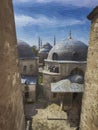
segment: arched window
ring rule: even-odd
[[[76,74],[84,76],[84,72],[79,68],[76,68],[72,70],[70,74],[72,75]]]
[[[27,65],[23,66],[23,72],[25,73],[27,70],[27,66],[25,66]]]
[[[72,54],[73,60],[77,60],[75,61],[79,60],[79,54],[77,52],[73,52]]]
[[[58,60],[58,55],[55,53],[53,53],[52,59],[54,60]]]
[[[30,71],[34,70],[33,69],[33,65],[30,65]]]

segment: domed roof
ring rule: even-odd
[[[34,54],[32,49],[26,42],[22,41],[18,41],[18,52],[19,58],[24,58],[22,59],[26,58],[24,59],[33,58],[34,56]]]
[[[64,42],[60,44],[56,44],[50,51],[48,55],[48,59],[51,60],[63,60],[78,61],[85,61],[87,57],[87,49],[88,49],[87,45],[80,41],[74,40],[70,37],[69,39],[62,41]]]
[[[47,53],[51,50],[52,46],[51,47],[50,43],[47,43],[43,45],[39,52],[40,53]]]
[[[83,84],[84,82],[84,76],[76,74],[75,75],[71,75],[69,78],[69,80],[73,83],[78,83]]]

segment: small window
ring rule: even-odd
[[[26,99],[29,98],[29,92],[25,92],[25,97]]]
[[[30,71],[34,70],[33,69],[33,65],[30,65]]]
[[[53,60],[58,60],[58,56],[55,52],[52,57]]]
[[[57,93],[53,93],[53,98],[56,98],[57,97]]]
[[[27,66],[23,66],[23,72],[25,73],[27,69]]]
[[[74,60],[78,60],[79,58],[79,56],[77,52],[74,52],[72,53],[73,57]]]

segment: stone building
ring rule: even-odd
[[[36,57],[35,56],[31,47],[26,43],[22,41],[19,41],[18,44],[18,51],[19,57],[20,71],[21,75],[32,76],[37,76],[38,74],[38,58]]]
[[[61,105],[61,107],[65,110],[73,109],[74,107],[79,108],[78,113],[78,120],[79,118],[79,114],[81,110],[81,107],[82,95],[84,91],[84,77],[86,68],[86,64],[87,52],[88,48],[87,45],[80,41],[74,40],[70,34],[68,39],[64,41],[64,42],[60,44],[56,44],[50,51],[48,55],[48,57],[45,61],[45,65],[43,73],[43,86],[44,94],[47,100],[51,101],[49,102],[54,102]]]
[[[24,96],[26,97],[27,101],[30,101],[31,102],[36,100],[36,89],[37,85],[38,71],[38,58],[36,57],[35,56],[31,47],[26,43],[22,41],[19,41],[18,44],[18,48],[19,60],[20,70],[21,78],[21,82],[23,85],[23,93],[25,94]]]
[[[90,42],[88,50],[87,67],[87,69],[85,79],[85,89],[83,97],[82,105],[81,120],[80,126],[80,130],[98,130],[98,6],[88,15],[88,19],[91,20],[91,27],[90,38]]]
[[[19,77],[18,61],[17,50],[17,43],[16,38],[15,27],[13,11],[12,0],[1,0],[0,3],[0,130],[24,130],[24,115],[23,106],[22,95],[22,91],[20,82]]]
[[[67,39],[67,40],[60,44],[56,44],[51,50],[48,55],[48,57],[45,61],[45,65],[43,73],[43,82],[44,90],[48,99],[50,100],[52,99],[54,100],[58,98],[52,95],[55,95],[51,92],[52,90],[52,86],[54,85],[50,83],[55,83],[59,81],[64,80],[66,79],[69,80],[74,83],[75,82],[83,84],[84,80],[83,82],[85,72],[86,64],[87,49],[87,45],[80,41],[76,41],[71,38]],[[63,81],[60,83],[62,84]],[[60,89],[59,87],[58,89]]]

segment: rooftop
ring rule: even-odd
[[[37,77],[33,77],[29,76],[31,77],[27,76],[22,76],[21,79],[21,83],[24,84],[29,84],[30,85],[38,83],[37,82]]]

